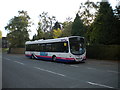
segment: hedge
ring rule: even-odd
[[[120,45],[93,45],[91,46],[87,46],[86,48],[87,52],[86,56],[87,54],[87,58],[98,59],[103,59],[116,60],[120,60],[120,51],[119,53],[120,49]]]
[[[25,48],[12,48],[8,50],[8,53],[17,54],[24,54],[25,50]]]

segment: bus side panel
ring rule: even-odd
[[[37,58],[38,59],[48,60],[52,60],[52,56],[55,55],[56,57],[56,61],[65,62],[75,62],[74,58],[69,58],[69,54],[67,53],[57,53],[43,52],[31,52],[27,51],[26,53],[25,51],[25,56],[29,57],[30,59],[33,53]]]
[[[25,56],[31,58],[32,55],[29,51],[25,51]]]

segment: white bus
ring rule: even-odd
[[[86,51],[84,37],[76,36],[69,36],[71,37],[66,37],[54,39],[40,40],[31,41],[27,41],[25,44],[25,56],[32,58],[39,59],[50,60],[54,61],[67,62],[84,62],[85,59],[86,61]]]

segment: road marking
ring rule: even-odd
[[[48,72],[54,74],[59,75],[65,77],[65,75],[63,74],[58,73],[48,70],[36,67],[33,68],[39,69],[39,70]]]
[[[100,84],[87,81],[88,84],[100,86],[108,88],[115,88],[110,86]]]
[[[97,70],[96,69],[96,68],[87,67],[87,69]]]
[[[25,64],[17,61],[14,61],[15,62],[23,65]]]
[[[80,67],[76,65],[71,65],[69,66],[76,67]]]
[[[120,72],[109,70],[106,71],[109,72],[116,73],[116,74],[120,73]]]
[[[5,58],[7,60],[11,60],[9,58]]]

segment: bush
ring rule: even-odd
[[[91,46],[87,46],[86,48],[87,50],[87,58],[100,59],[107,59],[116,60],[120,59],[119,50],[120,52],[120,45],[95,45]]]

